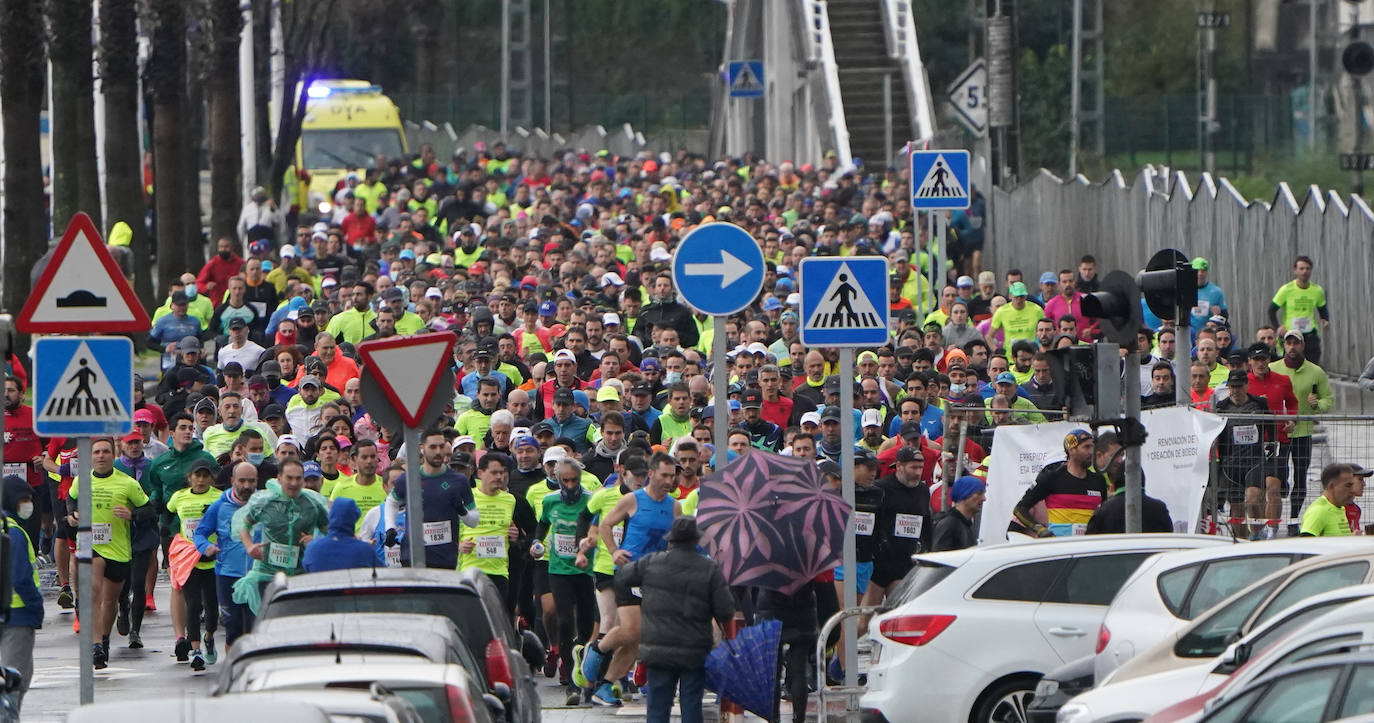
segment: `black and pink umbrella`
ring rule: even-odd
[[[730,585],[765,587],[791,595],[814,578],[840,564],[844,537],[852,509],[838,493],[826,488],[816,463],[754,449],[728,463],[723,469],[703,479],[697,513],[698,524],[711,557],[720,564]]]

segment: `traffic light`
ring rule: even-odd
[[[1164,249],[1154,255],[1147,263],[1146,268],[1137,275],[1136,280],[1146,304],[1155,315],[1162,319],[1174,319],[1177,323],[1178,309],[1182,307],[1190,309],[1197,305],[1197,272],[1183,253],[1175,249]]]
[[[1367,42],[1358,40],[1349,44],[1344,50],[1341,57],[1343,68],[1350,74],[1356,76],[1363,76],[1369,74],[1374,68],[1374,46]]]
[[[1121,368],[1118,345],[1111,343],[1099,343],[1090,345],[1077,345],[1047,351],[1054,388],[1062,390],[1071,420],[1108,420],[1120,418],[1122,413],[1121,396]]]
[[[1141,291],[1129,274],[1119,270],[1113,270],[1102,279],[1099,291],[1085,295],[1080,303],[1084,316],[1099,318],[1104,339],[1126,348],[1134,348],[1137,333],[1144,321],[1140,307]]]

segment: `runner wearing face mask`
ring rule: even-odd
[[[588,534],[592,515],[587,511],[591,496],[582,486],[582,465],[575,460],[565,457],[556,462],[555,471],[559,489],[545,496],[535,537],[542,540],[547,534],[551,543],[543,552],[548,558],[548,581],[558,619],[559,681],[568,692],[567,705],[578,705],[582,699],[582,692],[572,681],[573,645],[582,646],[588,642],[594,626],[595,594],[589,555],[595,548],[595,542]]]

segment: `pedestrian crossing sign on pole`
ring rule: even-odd
[[[124,337],[42,337],[34,343],[34,430],[40,436],[82,437],[127,434],[132,428],[133,390],[133,349],[131,341]]]
[[[807,346],[852,347],[878,346],[887,343],[889,336],[889,292],[887,259],[883,257],[811,257],[803,260],[799,267],[801,330],[801,341]]]
[[[763,71],[763,63],[757,59],[747,61],[733,61],[729,63],[727,71],[727,80],[729,88],[729,98],[756,98],[764,96]]]
[[[970,156],[967,150],[938,149],[910,152],[910,174],[912,193],[911,206],[917,210],[951,209],[967,209],[970,203]]]

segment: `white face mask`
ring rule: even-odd
[[[30,502],[21,502],[17,508],[17,514],[20,519],[26,520],[30,518],[34,511],[34,503]]]

